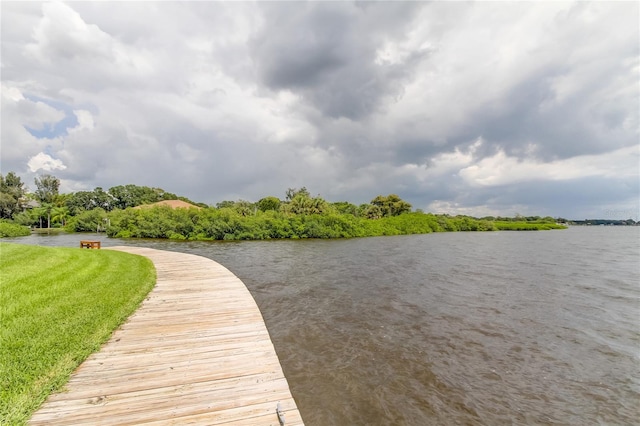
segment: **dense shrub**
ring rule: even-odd
[[[450,231],[487,231],[496,230],[492,222],[468,217],[450,217],[416,212],[374,219],[363,217],[357,217],[349,213],[339,213],[336,208],[321,214],[296,214],[288,212],[270,210],[264,211],[258,210],[247,216],[240,210],[230,207],[198,209],[172,209],[165,206],[151,207],[153,208],[115,210],[107,215],[109,225],[106,231],[110,237],[131,238],[161,238],[181,240],[253,240],[276,239],[333,238],[415,234]],[[75,230],[92,229],[99,223],[103,223],[104,219],[100,213],[92,216],[86,212],[72,222]]]
[[[0,238],[5,237],[13,237],[26,236],[30,235],[30,231],[28,227],[18,224],[2,221],[4,222],[0,222]]]
[[[65,230],[72,232],[95,232],[99,230],[102,230],[108,227],[108,216],[105,210],[101,208],[97,208],[92,210],[84,211],[70,219],[65,226]]]

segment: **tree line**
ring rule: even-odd
[[[99,208],[107,212],[117,209],[124,209],[165,200],[175,200],[179,199],[193,204],[206,207],[206,204],[195,203],[188,199],[166,191],[160,188],[154,188],[130,184],[115,186],[105,191],[99,186],[92,191],[80,191],[67,194],[59,193],[60,181],[57,177],[47,174],[36,177],[34,181],[36,189],[33,193],[28,192],[26,185],[14,172],[9,172],[6,176],[0,175],[0,219],[10,220],[23,225],[41,227],[64,226],[67,220],[84,212]]]
[[[284,200],[270,195],[255,202],[243,200],[218,202],[214,207],[195,202],[162,189],[130,184],[115,186],[105,191],[100,186],[91,191],[80,191],[67,194],[59,194],[60,180],[53,175],[42,175],[35,179],[36,190],[32,194],[27,191],[24,184],[15,173],[10,172],[5,176],[0,175],[0,218],[5,225],[41,228],[59,227],[71,232],[87,232],[104,231],[111,237],[134,238],[163,238],[187,240],[234,240],[288,238],[336,238],[408,234],[451,231],[490,231],[504,229],[517,229],[509,218],[476,218],[465,216],[436,215],[412,210],[412,206],[395,194],[378,195],[368,203],[357,205],[345,201],[329,202],[318,195],[313,197],[306,187],[286,189]],[[524,229],[547,229],[556,227],[554,218],[540,218],[535,216]],[[183,200],[195,207],[173,209],[167,206],[142,207],[165,200]]]

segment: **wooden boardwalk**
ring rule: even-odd
[[[214,261],[198,256],[144,248],[114,247],[114,249],[150,257],[157,270],[157,284],[137,311],[117,330],[99,352],[92,355],[74,372],[64,390],[51,396],[32,417],[29,425],[184,425],[191,424],[214,425],[282,425],[276,411],[279,402],[286,426],[304,425],[283,373],[259,309],[245,285],[232,273]]]

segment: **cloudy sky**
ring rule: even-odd
[[[270,194],[284,199],[286,188],[303,186],[330,201],[368,202],[378,194],[395,193],[424,211],[457,214],[549,215],[571,218],[638,218],[640,198],[640,39],[639,2],[434,2],[85,2],[1,2],[1,171],[14,171],[32,187],[36,175],[49,173],[61,178],[63,193],[131,183],[156,187],[206,203],[243,199],[253,201]]]

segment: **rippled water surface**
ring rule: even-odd
[[[640,228],[576,227],[563,231],[475,233],[452,233],[343,240],[282,241],[217,243],[103,239],[105,245],[136,245],[199,254],[221,262],[245,282],[259,304],[299,408],[307,425],[549,424],[637,424],[640,413]],[[79,235],[52,237],[25,237],[15,242],[76,246]]]

